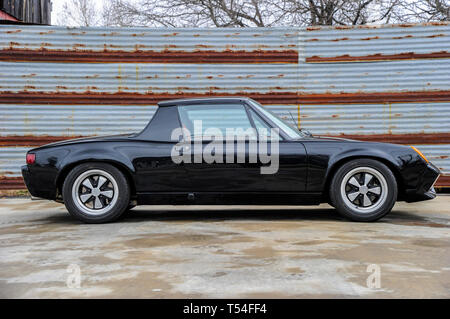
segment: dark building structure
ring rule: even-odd
[[[0,0],[0,21],[8,21],[28,23],[35,24],[51,25],[51,0]]]

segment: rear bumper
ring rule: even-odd
[[[436,197],[436,193],[434,189],[434,185],[438,178],[440,174],[440,170],[436,166],[431,163],[428,163],[421,177],[420,177],[418,185],[416,189],[412,189],[406,190],[406,195],[405,202],[414,202],[433,199]]]
[[[32,173],[27,165],[21,166],[21,169],[23,178],[26,186],[28,190],[33,197],[38,197],[53,200],[56,198],[56,188],[48,189],[45,184],[41,182],[41,178]]]

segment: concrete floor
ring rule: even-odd
[[[0,298],[66,298],[70,297],[127,298],[180,298],[209,297],[300,298],[354,297],[361,298],[396,297],[417,298],[450,298],[450,196],[440,196],[432,201],[410,204],[399,203],[388,216],[376,223],[356,223],[343,220],[329,206],[284,208],[268,207],[191,207],[182,209],[178,207],[146,206],[136,208],[118,222],[110,224],[90,225],[80,223],[69,216],[63,205],[45,201],[31,201],[27,199],[0,199]],[[366,272],[371,264],[380,271],[380,288],[368,288],[366,281],[371,272]],[[74,275],[80,269],[80,288]]]

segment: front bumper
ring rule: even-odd
[[[440,174],[440,170],[436,166],[431,163],[428,163],[421,177],[420,177],[418,185],[416,189],[410,189],[406,190],[406,194],[405,202],[414,202],[433,199],[436,197],[436,193],[434,189],[434,185],[438,178]]]

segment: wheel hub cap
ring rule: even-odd
[[[74,183],[72,193],[75,203],[81,210],[87,214],[94,215],[102,214],[110,210],[114,205],[118,197],[118,187],[116,182],[110,174],[101,170],[92,170],[84,173],[79,176]]]
[[[93,188],[91,194],[96,197],[100,195],[100,190],[98,188],[94,188],[94,190]]]
[[[368,187],[366,186],[362,186],[359,188],[359,192],[362,194],[367,194],[368,190]]]
[[[341,188],[341,195],[347,206],[356,211],[362,213],[370,213],[374,211],[384,203],[387,197],[388,186],[385,177],[376,169],[369,167],[359,167],[352,170],[345,175],[342,181]]]

